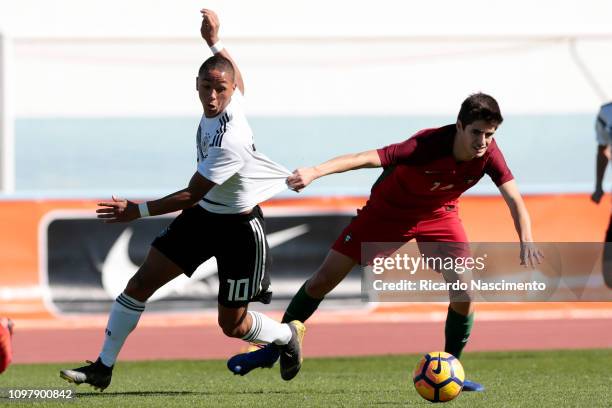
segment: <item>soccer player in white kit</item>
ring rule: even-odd
[[[612,102],[602,105],[598,113],[595,125],[597,142],[598,143],[596,159],[596,177],[595,190],[591,196],[592,201],[599,204],[604,193],[603,188],[603,181],[610,157],[610,147],[612,144]],[[612,289],[612,211],[606,235],[602,268],[604,280],[607,286]]]
[[[153,242],[145,261],[112,305],[101,353],[96,361],[86,366],[60,372],[61,377],[76,384],[87,383],[100,390],[108,388],[116,359],[127,337],[136,326],[148,298],[159,288],[181,274],[191,276],[200,264],[214,256],[217,260],[220,285],[218,296],[218,322],[225,335],[257,343],[275,343],[281,347],[281,376],[288,381],[298,373],[301,363],[301,342],[305,329],[299,321],[282,324],[260,313],[248,310],[248,303],[253,301],[270,302],[269,251],[264,231],[263,216],[258,204],[286,188],[285,180],[291,173],[256,150],[252,132],[245,116],[243,105],[244,86],[241,74],[233,60],[218,39],[219,21],[214,11],[203,9],[201,33],[214,55],[203,63],[198,72],[197,88],[204,112],[197,130],[197,168],[187,187],[160,199],[139,204],[114,197],[112,202],[99,203],[98,217],[110,223],[127,222],[143,217],[184,210]]]

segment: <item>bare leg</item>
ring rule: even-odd
[[[319,268],[306,283],[305,289],[307,294],[313,298],[318,299],[322,299],[330,292],[341,282],[357,263],[354,259],[332,249],[328,253],[323,263]]]

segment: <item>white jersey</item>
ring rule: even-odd
[[[612,102],[606,104],[601,107],[596,120],[596,128],[597,140],[598,144],[603,146],[612,144]]]
[[[198,172],[204,177],[216,184],[198,204],[208,211],[223,214],[232,214],[244,212],[287,188],[285,180],[291,174],[288,170],[256,151],[252,131],[247,121],[244,111],[244,97],[237,88],[224,112],[212,118],[202,116],[197,134],[197,150]]]

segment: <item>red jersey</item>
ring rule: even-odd
[[[453,155],[453,146],[456,130],[455,124],[439,128],[422,130],[404,142],[390,145],[377,150],[384,172],[374,185],[367,207],[386,216],[430,213],[444,206],[456,205],[461,194],[477,183],[485,174],[489,175],[495,184],[499,186],[514,178],[506,163],[501,151],[493,140],[482,157],[463,162],[456,161]]]

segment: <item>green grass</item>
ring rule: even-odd
[[[244,377],[232,376],[226,368],[224,361],[168,361],[121,363],[117,365],[111,386],[103,393],[94,392],[91,387],[84,385],[76,387],[78,398],[72,402],[4,403],[0,400],[0,406],[69,407],[224,407],[327,407],[331,406],[366,407],[425,406],[431,404],[419,397],[412,384],[411,372],[419,357],[411,354],[378,357],[307,359],[298,377],[289,383],[280,379],[277,366],[270,370],[257,370]],[[487,389],[485,393],[464,393],[447,405],[457,407],[612,407],[612,349],[568,351],[536,352],[468,353],[462,359],[468,378],[483,382]],[[14,365],[0,377],[0,388],[66,388],[67,384],[57,376],[59,369],[73,367],[71,364]]]

